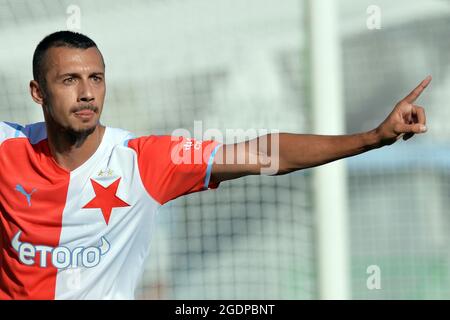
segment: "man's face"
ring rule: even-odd
[[[45,93],[44,104],[43,104],[47,119],[49,116],[53,122],[67,130],[78,133],[89,132],[93,132],[99,121],[103,106],[105,95],[105,69],[101,54],[98,49],[94,47],[86,49],[82,49],[62,47],[55,47],[49,49],[46,54],[44,66],[46,83],[44,88],[42,88]]]

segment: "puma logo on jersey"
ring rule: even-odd
[[[28,206],[31,206],[31,196],[33,193],[37,191],[38,190],[34,188],[30,193],[27,193],[22,185],[18,184],[17,184],[15,188],[15,190],[19,191],[21,193],[25,196],[28,203]]]
[[[70,267],[74,268],[82,266],[88,268],[96,267],[100,262],[101,258],[110,250],[110,244],[103,236],[101,239],[101,245],[98,247],[93,246],[87,247],[77,247],[72,250],[63,246],[53,248],[53,247],[42,245],[34,245],[30,243],[20,241],[21,231],[18,231],[11,241],[12,246],[19,256],[19,260],[26,265],[31,266],[36,264],[43,268],[47,268],[47,255],[51,256],[51,261],[53,266],[58,269],[65,269]],[[40,257],[39,262],[36,256],[40,252]]]

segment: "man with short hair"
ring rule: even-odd
[[[103,126],[100,122],[106,91],[105,64],[101,53],[95,43],[84,35],[68,31],[60,31],[45,37],[36,48],[33,58],[33,79],[30,83],[31,95],[34,101],[42,106],[45,121],[24,126],[0,121],[0,249],[0,299],[132,299],[149,247],[157,209],[165,203],[180,196],[204,190],[217,188],[220,182],[245,176],[261,174],[269,167],[277,169],[270,175],[279,175],[320,165],[391,144],[402,137],[406,140],[416,134],[426,132],[424,109],[413,104],[432,79],[427,78],[404,99],[397,104],[390,115],[376,129],[360,134],[333,136],[290,134],[285,133],[273,134],[236,144],[223,145],[214,140],[202,141],[180,137],[150,135],[136,138],[128,131]]]

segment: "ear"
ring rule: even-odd
[[[44,93],[38,82],[35,80],[31,80],[29,85],[30,89],[30,93],[33,100],[38,104],[43,105],[44,101]]]

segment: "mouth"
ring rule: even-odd
[[[80,110],[82,111],[74,112],[74,114],[75,116],[80,119],[84,120],[88,120],[95,116],[95,112],[91,110]]]

